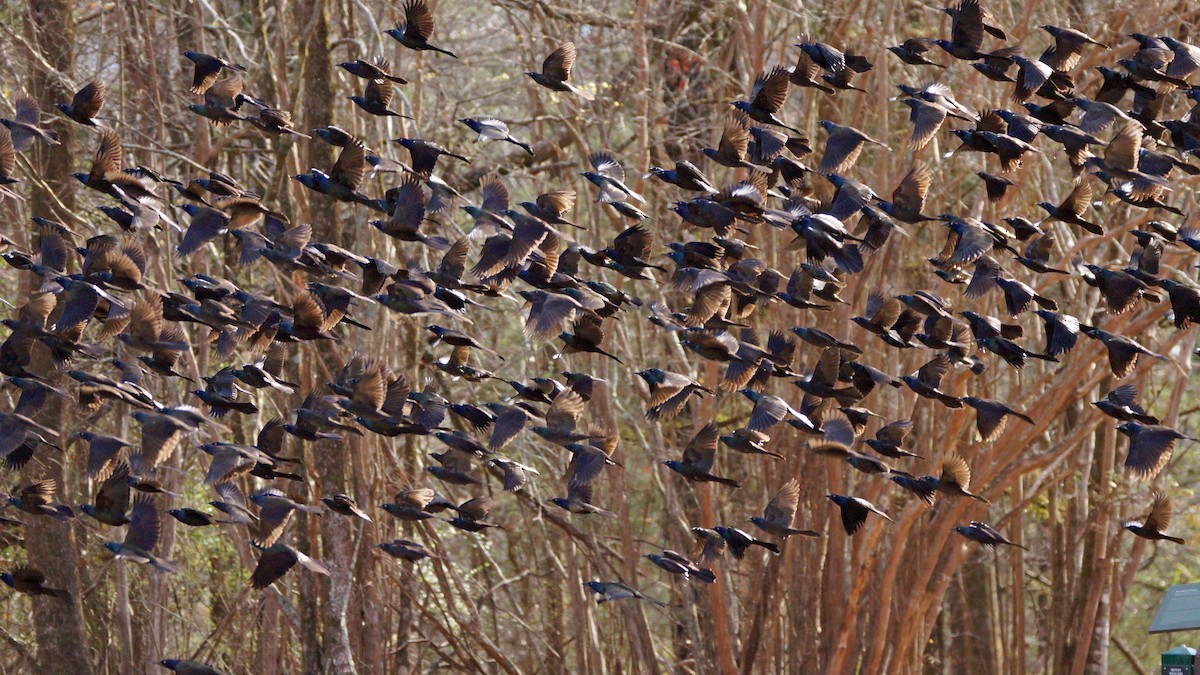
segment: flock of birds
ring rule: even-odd
[[[96,129],[99,144],[89,171],[73,177],[113,201],[100,209],[120,230],[84,240],[65,225],[38,217],[32,252],[4,239],[4,261],[31,277],[32,294],[4,324],[11,332],[0,347],[0,370],[18,393],[13,411],[0,414],[0,454],[12,469],[65,439],[35,419],[52,398],[72,399],[86,415],[127,410],[141,432],[136,442],[87,430],[70,435],[89,448],[84,472],[96,485],[93,502],[78,511],[126,534],[105,545],[116,558],[171,573],[181,566],[156,552],[164,513],[186,526],[245,525],[261,555],[249,583],[264,589],[297,565],[327,575],[326,567],[280,539],[295,512],[372,519],[350,495],[328,493],[317,506],[288,496],[287,482],[305,480],[284,441],[336,441],[363,433],[433,436],[444,448],[426,470],[435,483],[478,495],[491,474],[511,493],[540,478],[536,469],[504,455],[521,435],[571,455],[562,496],[548,501],[575,516],[613,516],[595,500],[595,481],[619,465],[612,457],[621,434],[581,423],[599,379],[582,371],[511,382],[472,363],[480,353],[502,365],[505,359],[471,335],[469,314],[486,299],[519,295],[527,305],[526,336],[556,343],[561,354],[592,353],[625,363],[606,337],[622,311],[643,313],[662,335],[725,367],[719,384],[654,367],[637,371],[650,390],[645,417],[663,423],[717,390],[740,392],[752,405],[745,426],[725,433],[710,420],[666,468],[688,481],[740,488],[738,481],[715,473],[718,448],[777,461],[768,436],[784,422],[810,437],[802,448],[885,478],[931,505],[938,497],[978,499],[966,460],[948,450],[934,476],[907,473],[909,420],[886,420],[866,439],[874,414],[863,402],[874,392],[903,387],[942,406],[973,409],[981,441],[994,441],[1010,419],[1036,421],[1001,401],[948,393],[941,382],[953,369],[1022,368],[1029,358],[1057,362],[1075,347],[1081,334],[1105,345],[1113,377],[1126,378],[1143,357],[1167,360],[1135,340],[1080,321],[1016,276],[1076,275],[1098,290],[1110,315],[1165,300],[1180,331],[1200,319],[1200,291],[1194,283],[1166,278],[1160,259],[1166,246],[1200,250],[1200,232],[1156,220],[1131,233],[1139,245],[1126,268],[1053,260],[1059,249],[1051,223],[1105,233],[1089,216],[1096,189],[1135,207],[1182,215],[1169,201],[1173,174],[1200,175],[1189,156],[1200,149],[1200,91],[1187,81],[1200,67],[1200,48],[1171,38],[1133,34],[1139,48],[1085,93],[1075,88],[1082,53],[1109,48],[1076,29],[1042,25],[1054,42],[1035,60],[1010,45],[983,52],[985,39],[1007,39],[976,0],[952,6],[950,39],[914,38],[887,49],[911,66],[946,68],[935,48],[992,80],[1011,83],[1018,110],[972,110],[942,84],[900,88],[911,115],[910,150],[925,148],[952,117],[961,151],[997,155],[998,172],[980,174],[990,202],[1003,201],[1026,154],[1063,151],[1076,184],[1062,204],[1043,203],[1040,222],[1015,215],[995,224],[960,214],[925,215],[930,170],[918,161],[887,200],[848,175],[862,152],[887,153],[889,146],[850,126],[820,121],[828,136],[815,170],[804,165],[811,142],[780,116],[790,88],[846,90],[873,67],[866,57],[815,41],[801,42],[797,66],[769,68],[729,114],[708,159],[745,177],[720,188],[686,158],[647,173],[680,191],[670,210],[704,238],[666,244],[666,269],[638,194],[611,153],[593,152],[584,175],[602,202],[633,223],[598,251],[573,242],[575,191],[555,188],[514,207],[499,175],[482,178],[480,204],[461,206],[473,221],[470,233],[453,241],[425,230],[466,198],[434,174],[439,162],[469,160],[428,139],[398,138],[410,162],[384,157],[338,126],[299,133],[288,114],[244,92],[244,66],[211,55],[183,52],[194,64],[192,111],[221,127],[237,123],[340,147],[336,164],[294,178],[316,194],[380,214],[369,223],[387,236],[440,254],[438,267],[401,266],[320,241],[233,178],[216,172],[185,182],[126,164],[118,132],[100,120],[106,87],[95,79],[58,108],[67,119]],[[254,391],[296,392],[284,374],[291,344],[335,340],[375,304],[426,322],[430,346],[450,348],[438,370],[473,383],[493,379],[511,386],[510,396],[479,405],[448,400],[432,387],[419,391],[375,356],[357,355],[327,384],[308,393],[292,418],[267,421],[253,445],[212,440],[197,447],[211,457],[202,482],[214,492],[213,513],[186,506],[170,509],[156,470],[195,435],[221,438],[226,415],[255,415]],[[957,310],[937,292],[872,293],[856,322],[864,334],[835,336],[818,325],[869,255],[896,256],[888,241],[921,224],[946,230],[945,246],[929,259],[930,270],[968,301],[1002,295],[1007,317]],[[648,553],[648,562],[687,581],[713,583],[712,565],[726,553],[741,559],[754,545],[777,555],[787,536],[820,536],[795,524],[801,484],[791,477],[744,529],[730,525],[694,528],[699,553]],[[224,236],[237,239],[240,265],[268,265],[312,280],[282,301],[241,288],[230,280],[196,273],[176,279],[184,292],[150,286],[147,270],[158,249],[154,229],[181,230],[174,253],[182,262]],[[1136,387],[1123,383],[1094,403],[1130,439],[1124,466],[1142,480],[1156,476],[1183,435],[1139,407]],[[497,528],[490,496],[453,500],[431,487],[412,484],[380,509],[405,522],[441,520],[469,534]],[[0,130],[0,187],[17,198],[16,153],[57,141],[32,98],[22,96]],[[209,375],[191,393],[204,408],[155,400],[144,378],[191,378],[177,370],[190,342],[183,323],[231,364]],[[364,83],[363,95],[349,97],[366,114],[392,117],[392,87],[406,83],[383,59],[337,64]],[[591,102],[593,94],[571,78],[577,50],[568,42],[554,50],[530,79],[550,90]],[[26,517],[71,520],[77,510],[58,502],[53,479],[18,487],[6,502]],[[423,0],[406,0],[403,21],[387,33],[408,48],[455,55],[432,44],[433,16]],[[859,361],[865,350],[929,349],[932,357],[913,374],[896,377]],[[794,234],[788,249],[805,252],[793,269],[778,271],[754,256],[753,238]],[[15,591],[72,601],[30,563],[0,575]],[[829,494],[849,536],[885,510],[854,495]],[[789,307],[816,322],[761,337],[748,323],[762,309]],[[678,308],[625,293],[596,274],[605,268],[647,292],[656,287],[652,269],[666,275]],[[1157,493],[1147,518],[1124,527],[1142,538],[1169,540],[1170,503]],[[480,141],[503,141],[535,153],[497,118],[461,119]],[[993,548],[1014,542],[982,520],[954,528],[969,540]],[[662,604],[620,581],[589,581],[600,602],[631,598]],[[378,548],[410,564],[432,555],[419,541],[396,539]],[[398,175],[398,185],[377,198],[361,192],[368,172]],[[1030,311],[1044,323],[1045,347],[1037,350],[1015,319]],[[779,378],[801,390],[799,406],[768,392]],[[161,664],[183,674],[219,672],[204,664],[172,659]],[[1184,96],[1197,105],[1176,120],[1161,117]],[[792,371],[802,349],[810,351],[811,371]],[[821,180],[831,183],[832,199],[814,198]],[[175,223],[173,200],[190,219],[185,229]],[[245,495],[251,476],[268,485]],[[452,415],[471,433],[451,429]]]

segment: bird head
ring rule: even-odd
[[[741,111],[748,113],[753,109],[750,103],[745,101],[732,101],[731,104],[733,107]]]
[[[71,173],[70,175],[81,183],[85,184],[88,182],[89,174],[81,172]]]
[[[79,505],[79,509],[89,516],[95,517],[97,512],[94,505],[88,504]]]
[[[971,526],[960,526],[962,525],[953,527],[954,531],[965,536],[969,536],[969,535],[972,530]]]
[[[589,581],[584,584],[597,593],[604,593],[606,585],[605,583],[598,581]]]
[[[560,497],[548,498],[547,502],[555,505],[565,510],[569,509],[569,500],[565,498]]]
[[[658,384],[665,380],[665,374],[661,369],[653,368],[649,368],[637,372],[636,374],[648,383],[651,384]]]
[[[115,555],[121,552],[122,544],[117,542],[105,542],[101,545]]]
[[[758,392],[751,389],[740,389],[740,393],[750,400],[756,402],[761,398],[761,394]]]
[[[402,27],[398,26],[396,27],[387,29],[383,32],[397,40],[403,40],[404,35],[404,31]]]

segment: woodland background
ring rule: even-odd
[[[1166,586],[1194,579],[1195,547],[1156,546],[1121,532],[1119,522],[1144,510],[1152,488],[1121,472],[1124,440],[1090,403],[1112,384],[1099,343],[1084,341],[1063,365],[1033,363],[1019,374],[996,361],[972,388],[1034,415],[1037,426],[1012,423],[1001,439],[985,447],[975,442],[971,415],[895,393],[878,413],[915,419],[918,453],[932,458],[956,448],[974,467],[974,485],[993,500],[987,519],[1029,550],[981,551],[950,529],[979,514],[968,500],[944,501],[934,510],[913,503],[886,481],[860,480],[843,464],[802,456],[795,431],[776,432],[772,448],[789,456],[783,463],[718,461],[747,487],[724,492],[683,484],[656,462],[679,449],[710,416],[733,424],[750,408],[734,393],[663,425],[646,423],[636,368],[662,365],[714,383],[717,373],[631,312],[609,338],[632,367],[574,354],[568,364],[609,381],[588,409],[592,421],[620,429],[625,470],[610,472],[596,499],[619,514],[617,524],[563,518],[538,506],[554,492],[564,460],[531,447],[544,478],[495,514],[508,530],[477,537],[380,517],[365,526],[336,516],[298,518],[291,542],[331,567],[331,578],[296,573],[264,593],[248,589],[254,551],[214,527],[181,532],[168,518],[162,552],[187,568],[168,579],[107,561],[99,544],[109,534],[85,518],[66,526],[40,518],[23,531],[26,553],[9,538],[0,547],[0,568],[27,557],[82,600],[78,616],[6,591],[0,599],[0,672],[159,673],[158,658],[196,658],[235,673],[483,671],[487,672],[1094,673],[1151,671],[1163,650],[1187,636],[1148,638],[1144,632]],[[28,91],[48,110],[96,75],[110,85],[106,118],[118,120],[128,160],[183,178],[214,168],[233,175],[315,230],[315,238],[396,261],[403,253],[366,223],[365,212],[306,195],[291,175],[333,163],[329,145],[268,137],[247,125],[220,132],[186,110],[191,64],[177,55],[185,48],[221,55],[249,66],[248,91],[294,113],[302,130],[337,123],[386,153],[389,137],[422,136],[472,156],[472,164],[446,164],[443,177],[472,200],[480,176],[497,169],[521,198],[556,186],[582,193],[572,220],[589,227],[580,242],[598,246],[625,226],[589,198],[579,173],[589,150],[610,148],[633,174],[714,143],[729,105],[765,66],[795,63],[797,35],[855,48],[874,62],[864,94],[792,92],[783,116],[818,140],[817,120],[830,117],[902,148],[908,109],[889,102],[897,85],[939,76],[974,107],[1006,106],[1008,91],[966,69],[916,72],[882,50],[906,37],[949,35],[949,19],[936,1],[715,2],[688,0],[440,0],[435,42],[463,56],[461,61],[407,52],[381,32],[397,18],[400,4],[373,0],[201,0],[196,2],[0,0],[0,110]],[[783,556],[723,563],[711,588],[679,586],[640,557],[649,550],[692,548],[691,526],[739,521],[756,512],[791,474],[802,478],[801,526],[822,530],[821,540],[788,541]],[[1127,53],[1129,32],[1186,36],[1200,10],[1186,0],[1042,2],[986,2],[1014,43],[1028,36],[1028,55],[1048,44],[1041,23],[1074,26]],[[497,399],[504,385],[451,382],[431,368],[422,325],[374,307],[364,317],[376,330],[351,332],[334,348],[294,348],[286,374],[308,392],[356,351],[379,356],[414,383],[433,379],[450,400]],[[310,479],[297,495],[311,501],[337,487],[373,508],[404,484],[421,483],[430,441],[367,438],[302,447]],[[96,138],[58,119],[64,145],[21,156],[26,201],[0,202],[0,232],[27,246],[29,216],[46,215],[84,233],[109,228],[68,172],[86,171]],[[1027,159],[1018,196],[994,209],[982,199],[979,155],[944,159],[946,134],[921,154],[936,174],[928,213],[1037,217],[1036,201],[1058,202],[1071,186],[1045,155]],[[1134,336],[1179,364],[1136,371],[1147,408],[1186,433],[1194,428],[1197,400],[1189,385],[1195,331],[1177,332],[1164,319],[1165,303],[1107,321],[1106,329]],[[410,83],[397,89],[397,106],[417,123],[368,119],[343,98],[361,86],[332,64],[383,54]],[[937,287],[921,255],[896,255],[873,259],[845,293],[852,303],[823,320],[842,332],[873,287],[893,293]],[[561,371],[548,345],[526,343],[511,306],[500,312],[475,314],[474,334],[509,355],[503,372],[516,380]],[[552,97],[524,78],[554,46],[570,38],[581,50],[574,77],[598,93],[594,105]],[[1156,482],[1173,496],[1177,532],[1187,537],[1196,521],[1196,451],[1185,443]],[[898,520],[847,539],[824,493],[849,490],[882,506]],[[52,452],[4,481],[65,476],[65,501],[86,504],[93,492],[78,470],[83,451],[73,446],[61,457]],[[886,195],[913,162],[902,150],[864,153],[853,176]],[[533,159],[505,144],[478,145],[456,118],[497,115],[538,151]],[[624,581],[680,609],[625,602],[597,607],[582,582],[596,578]],[[686,236],[668,209],[676,194],[659,182],[634,181],[652,205],[650,225],[661,243]],[[239,269],[226,257],[196,255],[189,267],[272,291],[279,283],[269,266]],[[439,557],[412,567],[381,556],[373,545],[398,536],[423,540]],[[127,435],[126,418],[112,413],[85,420],[68,403],[52,419],[66,434],[86,427]],[[233,419],[235,442],[252,438],[265,419],[296,405],[299,395],[258,399],[263,416]],[[1053,278],[1043,285],[1048,296],[1085,298],[1080,318],[1104,309],[1079,278]],[[894,374],[914,371],[922,356],[889,350],[866,360]],[[1124,261],[1128,254],[1113,236],[1087,252],[1094,263]],[[205,374],[221,366],[194,337],[188,365]],[[1144,216],[1117,205],[1097,216],[1110,230]],[[768,240],[759,256],[787,272],[794,257]],[[168,282],[181,274],[180,261],[164,254],[150,277]],[[797,325],[796,312],[774,312],[754,319],[764,329]],[[919,229],[902,246],[935,251],[940,232]],[[186,400],[182,385],[152,383],[160,401]],[[0,296],[19,297],[19,274],[2,270]],[[626,290],[656,300],[664,291],[611,278]],[[199,452],[181,452],[174,468],[197,470]],[[191,485],[181,501],[194,507],[212,498]],[[1189,186],[1179,208],[1199,213]],[[376,195],[391,185],[384,176],[365,189]],[[802,373],[817,352],[806,349],[796,369]],[[1111,53],[1088,51],[1083,60],[1113,60]]]

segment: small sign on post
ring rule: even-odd
[[[1194,675],[1194,663],[1196,650],[1185,646],[1181,646],[1163,652],[1161,656],[1161,675]]]
[[[1150,634],[1180,631],[1194,631],[1200,629],[1200,583],[1174,585],[1168,589],[1149,628]],[[1196,650],[1186,646],[1180,646],[1163,652],[1161,656],[1161,675],[1195,675],[1195,664]]]

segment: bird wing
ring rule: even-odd
[[[798,508],[800,489],[800,485],[797,479],[793,478],[784,484],[763,510],[763,519],[771,523],[784,527],[791,527]]]
[[[94,501],[95,509],[101,512],[124,513],[129,509],[131,489],[129,481],[129,465],[122,461],[113,471],[109,477],[104,480],[97,492]]]
[[[554,399],[545,417],[546,421],[546,426],[552,430],[562,433],[569,433],[573,431],[586,405],[581,396],[573,390],[568,389],[558,394]]]
[[[546,210],[554,213],[560,216],[575,205],[577,193],[573,190],[556,190],[541,194],[536,198],[536,204],[540,207]]]
[[[761,109],[771,114],[777,113],[786,101],[791,73],[786,66],[776,66],[769,71],[763,73],[756,80],[751,91],[751,105],[755,108]]]
[[[601,175],[619,182],[624,182],[625,178],[625,174],[623,168],[617,160],[610,154],[606,152],[594,152],[588,155],[588,163]]]
[[[364,97],[367,101],[376,102],[385,109],[390,104],[393,94],[392,86],[390,81],[385,79],[376,79],[372,80],[368,80],[365,86]]]
[[[134,500],[132,509],[130,513],[130,523],[125,537],[124,544],[148,553],[153,551],[159,540],[160,526],[160,514],[150,495],[140,494]]]
[[[407,0],[404,6],[405,21],[404,32],[405,36],[419,42],[426,42],[432,35],[434,28],[434,15],[424,0]]]
[[[882,442],[898,446],[902,444],[907,437],[912,432],[913,426],[912,420],[907,419],[902,419],[890,423],[876,431],[876,439]]]
[[[954,46],[976,51],[981,47],[984,37],[984,12],[978,0],[962,0],[957,6],[952,15],[951,41]]]
[[[252,574],[250,582],[253,588],[258,589],[266,588],[286,574],[299,560],[299,552],[293,548],[284,544],[277,544],[265,549],[260,556],[257,566]]]
[[[560,46],[548,55],[543,63],[542,74],[548,80],[564,82],[569,80],[571,71],[577,56],[577,50],[573,42],[567,42]]]
[[[682,462],[703,473],[710,473],[713,467],[717,445],[720,434],[719,428],[715,421],[711,421],[699,430],[683,451]]]
[[[721,158],[734,162],[745,160],[750,139],[749,127],[750,123],[748,116],[743,111],[736,111],[726,118],[718,144],[717,153]]]
[[[97,79],[87,83],[74,95],[71,106],[73,112],[79,116],[88,119],[94,118],[99,112],[105,103],[105,84]]]
[[[361,140],[351,139],[343,148],[330,173],[331,180],[344,185],[356,191],[362,183],[366,170],[366,150]]]
[[[103,179],[120,171],[123,158],[123,150],[119,136],[113,130],[106,130],[102,132],[99,146],[93,157],[92,167],[89,175],[89,179]]]
[[[969,489],[971,478],[971,472],[968,464],[962,457],[956,454],[952,454],[943,460],[939,481],[944,484],[955,485],[965,491]]]
[[[1107,146],[1104,152],[1104,161],[1106,165],[1128,171],[1135,171],[1138,165],[1143,136],[1143,126],[1138,122],[1130,120],[1117,131]]]
[[[1143,527],[1147,530],[1160,533],[1169,528],[1173,513],[1169,498],[1163,493],[1155,493],[1150,512],[1145,521]]]

